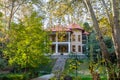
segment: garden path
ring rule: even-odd
[[[48,80],[53,77],[54,77],[54,74],[51,73],[51,74],[44,75],[37,78],[31,79],[34,80]]]

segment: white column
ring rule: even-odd
[[[70,53],[70,41],[68,44],[68,53]]]
[[[56,42],[56,54],[58,54],[58,42]]]
[[[55,33],[56,37],[56,54],[58,54],[58,37]]]
[[[68,52],[69,54],[71,50],[70,43],[70,32],[68,32]]]
[[[68,32],[68,42],[70,42],[70,32]]]

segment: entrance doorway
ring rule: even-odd
[[[68,44],[59,44],[58,47],[58,52],[61,53],[68,53]]]

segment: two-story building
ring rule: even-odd
[[[74,24],[71,24],[65,27],[66,26],[56,26],[49,29],[53,32],[50,34],[50,40],[52,41],[51,50],[54,54],[62,54],[60,53],[65,54],[73,53],[78,54],[83,54],[84,49],[83,48],[83,47],[86,43],[86,39],[88,38],[86,38],[89,33],[85,32],[86,31],[77,24],[73,23]]]

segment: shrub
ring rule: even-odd
[[[1,74],[0,76],[0,80],[28,80],[29,79],[29,75],[27,74]]]
[[[5,59],[1,58],[0,59],[0,67],[1,71],[3,69],[7,66],[7,63]]]

